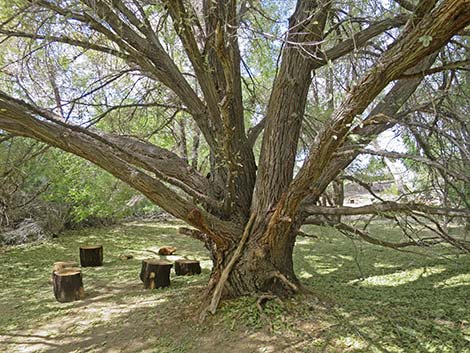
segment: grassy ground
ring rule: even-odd
[[[211,353],[288,352],[470,352],[470,256],[458,255],[445,248],[426,252],[426,256],[419,256],[371,246],[345,238],[328,229],[313,228],[308,231],[321,235],[319,239],[300,238],[296,247],[295,262],[298,275],[312,293],[281,302],[275,300],[268,303],[261,314],[256,306],[256,298],[245,298],[224,302],[216,316],[208,318],[204,324],[198,324],[195,317],[210,268],[208,254],[200,243],[176,234],[178,223],[131,223],[113,227],[69,232],[49,243],[0,249],[0,352],[159,352],[207,352]],[[84,284],[87,295],[86,300],[63,304],[55,302],[49,282],[51,264],[56,261],[69,259],[78,260],[78,247],[83,244],[99,244],[105,247],[104,267],[83,269]],[[141,259],[156,256],[151,252],[163,245],[172,245],[178,247],[178,255],[200,259],[203,267],[203,275],[190,277],[172,277],[171,288],[156,290],[143,290],[138,277]],[[384,225],[378,232],[387,239],[396,237],[395,232]],[[131,253],[134,258],[127,260],[120,257]]]

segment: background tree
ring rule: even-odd
[[[339,229],[377,244],[394,247],[424,244],[430,239],[417,239],[408,231],[408,242],[398,244],[382,241],[339,221],[338,215],[403,212],[461,250],[468,251],[470,246],[466,241],[450,236],[431,215],[467,217],[469,210],[410,203],[383,202],[352,210],[344,207],[320,207],[316,204],[329,185],[362,153],[373,153],[365,147],[381,133],[402,123],[416,107],[403,108],[428,73],[448,69],[433,65],[440,50],[460,41],[470,20],[470,2],[466,0],[422,0],[414,2],[299,0],[295,3],[271,1],[157,1],[85,0],[77,1],[19,0],[3,12],[0,30],[6,50],[2,55],[4,88],[0,95],[0,128],[8,133],[36,139],[89,160],[141,192],[160,207],[195,228],[182,231],[204,241],[213,258],[214,265],[208,289],[212,296],[208,310],[214,312],[222,294],[232,296],[267,291],[282,295],[296,293],[300,287],[293,268],[292,251],[301,225],[305,223],[336,224]],[[190,125],[192,143],[207,152],[209,174],[188,161],[188,135]],[[170,120],[179,149],[166,150],[161,129]],[[454,69],[467,64],[453,57],[451,64]],[[285,12],[292,12],[288,21],[283,21]]]

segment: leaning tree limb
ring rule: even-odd
[[[252,213],[241,238],[239,243],[228,264],[223,270],[214,290],[212,298],[210,303],[207,309],[202,312],[202,318],[204,317],[206,312],[208,311],[212,314],[215,314],[217,308],[222,294],[223,289],[231,271],[236,262],[239,258],[242,253],[243,248],[250,234],[251,229],[253,224],[256,217],[256,213]]]
[[[214,238],[227,237],[232,237],[241,230],[237,224],[219,219],[203,210],[199,210],[197,205],[180,195],[156,178],[143,171],[138,167],[125,160],[121,154],[113,152],[111,148],[99,138],[94,138],[87,134],[78,132],[70,126],[64,126],[60,124],[38,119],[20,104],[0,96],[0,128],[19,136],[29,137],[59,148],[65,151],[73,153],[94,163],[135,188],[175,217],[182,219],[205,233],[209,229],[214,229],[218,232],[211,231],[209,235],[214,234]]]
[[[438,244],[445,241],[439,237],[429,237],[417,240],[412,240],[412,241],[396,243],[397,242],[391,242],[379,239],[373,237],[367,232],[356,227],[351,226],[341,222],[337,222],[332,220],[318,217],[310,217],[305,220],[304,224],[308,224],[322,226],[329,226],[334,228],[344,234],[349,234],[353,236],[357,236],[363,240],[367,242],[372,244],[397,250],[413,246],[428,246]]]

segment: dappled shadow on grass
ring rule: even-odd
[[[107,296],[96,296],[80,302],[75,302],[64,317],[58,317],[47,322],[37,323],[31,331],[48,333],[43,335],[33,334],[19,334],[15,332],[2,335],[5,343],[10,343],[8,351],[29,352],[43,351],[41,352],[59,353],[77,351],[85,351],[104,352],[117,351],[132,352],[151,351],[160,345],[158,341],[165,337],[167,330],[176,331],[171,326],[176,324],[173,318],[174,308],[183,306],[180,299],[171,294],[172,290],[145,291],[141,289],[139,294],[127,291],[113,295],[123,295],[120,301]],[[193,288],[188,287],[185,297],[189,300],[188,292],[194,292]],[[184,336],[179,344],[184,344]]]
[[[210,270],[207,266],[209,259],[204,247],[196,241],[185,241],[176,236],[176,227],[128,224],[123,226],[72,232],[50,243],[10,248],[1,258],[3,265],[0,269],[3,285],[0,289],[0,352],[34,352],[38,351],[67,352],[79,349],[89,349],[106,352],[113,347],[118,351],[122,346],[125,351],[141,351],[149,340],[165,340],[165,327],[171,322],[185,317],[182,308],[196,306]],[[86,296],[84,300],[70,303],[59,303],[55,301],[49,281],[53,262],[68,259],[78,261],[78,249],[81,244],[104,244],[104,263],[102,267],[82,268]],[[179,255],[201,260],[203,275],[188,277],[172,277],[172,287],[160,290],[143,290],[139,277],[141,259],[156,256],[147,250],[155,251],[163,245],[177,246]],[[124,260],[122,254],[132,254],[132,259]],[[132,348],[129,334],[139,338],[132,340]]]
[[[140,224],[131,223],[123,226],[72,232],[48,244],[11,248],[2,260],[7,266],[0,268],[0,273],[8,279],[7,286],[0,288],[0,303],[12,309],[0,317],[0,352],[46,352],[57,353],[77,351],[110,352],[203,352],[212,353],[235,352],[239,353],[258,352],[283,352],[289,345],[282,339],[275,339],[270,331],[263,328],[256,312],[255,302],[250,298],[224,303],[235,316],[222,313],[213,317],[209,316],[204,324],[199,324],[196,319],[210,270],[210,263],[208,254],[201,243],[176,235],[176,225]],[[52,262],[65,259],[78,260],[78,247],[83,244],[104,244],[104,267],[82,269],[86,296],[84,300],[71,303],[56,303],[49,281]],[[177,246],[179,255],[201,260],[203,273],[199,276],[180,277],[172,275],[171,287],[158,290],[143,290],[138,278],[142,258],[155,257],[153,253],[162,245]],[[134,258],[122,260],[121,254],[131,254]]]
[[[470,256],[453,254],[445,247],[423,251],[425,257],[353,242],[332,232],[328,238],[317,241],[302,239],[296,246],[296,267],[303,283],[312,288],[321,296],[326,296],[334,303],[331,312],[337,323],[327,334],[335,338],[326,346],[335,352],[339,343],[343,350],[354,352],[370,351],[385,352],[470,352]],[[387,233],[382,235],[389,239],[395,235]]]
[[[2,284],[0,292],[0,351],[11,352],[149,352],[264,353],[287,352],[465,352],[469,343],[469,281],[470,257],[457,255],[421,257],[358,243],[353,244],[350,240],[322,229],[322,238],[317,240],[300,238],[295,249],[296,271],[303,284],[313,292],[281,302],[269,301],[261,314],[256,304],[257,298],[249,297],[223,302],[217,315],[208,317],[205,323],[200,324],[195,320],[210,269],[209,256],[201,243],[177,234],[177,222],[164,224],[141,222],[111,227],[71,232],[48,244],[12,248],[0,255]],[[49,282],[52,262],[65,259],[78,260],[78,247],[83,244],[104,244],[104,267],[83,268],[83,279],[87,295],[84,300],[71,303],[56,303]],[[157,257],[154,253],[163,245],[176,246],[178,255],[201,260],[203,275],[190,277],[178,277],[173,274],[171,287],[157,290],[144,290],[138,277],[142,258]],[[133,256],[128,261],[123,258],[124,254]]]

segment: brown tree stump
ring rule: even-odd
[[[80,268],[66,268],[59,271],[53,271],[53,287],[54,295],[57,301],[62,302],[69,302],[77,300],[80,300],[84,298],[84,291],[81,272]]]
[[[147,259],[142,261],[142,267],[141,269],[140,278],[143,282],[145,289],[152,289],[166,287],[170,286],[170,271],[173,264],[167,261],[156,259]]]
[[[200,274],[201,272],[200,262],[196,260],[192,260],[182,259],[180,260],[176,260],[175,263],[175,271],[176,275],[189,275]]]
[[[103,249],[102,245],[97,245],[99,246],[84,246],[80,247],[80,263],[82,267],[91,267],[102,266],[103,260]]]

